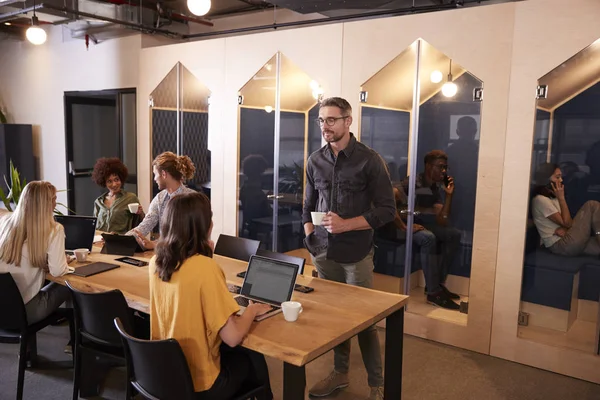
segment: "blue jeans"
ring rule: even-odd
[[[318,272],[320,278],[367,288],[372,288],[373,280],[373,271],[374,267],[373,260],[373,248],[368,255],[362,260],[357,263],[345,264],[326,259],[326,251],[317,255],[312,257],[313,262]],[[362,332],[358,334],[358,339],[364,364],[368,374],[368,383],[370,387],[376,387],[383,386],[383,381],[382,364],[378,334],[375,326],[371,326]],[[349,359],[351,347],[351,340],[342,343],[334,348],[334,368],[336,372],[343,373],[348,373],[349,367]]]
[[[429,230],[422,230],[417,232],[413,233],[413,243],[419,247],[419,254],[418,254],[425,278],[427,290],[427,294],[437,294],[441,289],[440,285],[442,277],[442,267],[437,252],[437,240],[435,235]]]

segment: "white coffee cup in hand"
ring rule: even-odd
[[[86,248],[82,248],[74,250],[74,253],[77,260],[77,262],[82,262],[86,261],[88,253],[89,250]]]
[[[322,225],[322,222],[323,218],[328,214],[325,212],[311,212],[311,216],[313,224],[313,225],[318,226]]]
[[[138,212],[139,204],[140,203],[129,203],[128,206],[130,213],[135,214]]]
[[[284,315],[284,319],[289,322],[294,322],[298,319],[299,315],[303,310],[301,303],[294,301],[286,301],[281,304],[282,310]]]

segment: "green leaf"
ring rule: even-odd
[[[4,204],[7,210],[12,212],[12,208],[10,204],[10,201],[6,195],[3,189],[0,186],[0,198]]]
[[[1,109],[0,111],[0,123],[5,124],[7,123],[7,119],[5,115],[3,113]]]

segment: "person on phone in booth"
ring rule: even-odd
[[[320,278],[363,287],[371,288],[373,281],[373,230],[393,221],[395,208],[392,186],[385,162],[379,154],[358,141],[350,131],[352,120],[352,108],[346,99],[333,97],[322,100],[317,121],[327,145],[314,152],[307,161],[305,198],[302,219],[306,236],[305,243],[311,254]],[[378,334],[374,325],[357,335],[364,363],[367,370],[370,389],[369,400],[382,400],[384,383]],[[334,348],[334,369],[327,377],[314,385],[308,392],[313,396],[320,397],[327,396],[336,390],[350,385],[348,376],[350,349],[350,339]],[[313,224],[311,216],[312,211],[327,213],[318,227]]]
[[[532,208],[532,215],[543,244],[549,251],[555,254],[567,256],[578,256],[583,254],[598,257],[600,253],[600,202],[592,200],[587,201],[577,212],[573,219],[566,201],[561,170],[557,164],[543,163],[536,169],[535,178],[536,186],[533,191]]]
[[[424,156],[425,171],[416,176],[415,189],[415,211],[419,213],[415,215],[413,228],[416,240],[420,240],[422,236],[430,242],[433,235],[440,246],[437,250],[439,256],[429,258],[434,265],[425,265],[427,303],[448,309],[459,310],[459,305],[452,300],[461,299],[459,295],[449,291],[445,285],[449,269],[455,257],[460,244],[461,234],[459,230],[450,226],[448,219],[450,214],[454,189],[454,179],[447,175],[448,163],[448,156],[442,150],[432,150]],[[408,209],[409,179],[407,176],[402,183],[402,194],[399,189],[395,191],[397,207],[396,221],[401,220],[400,210]],[[442,189],[446,195],[442,198]],[[430,279],[427,283],[427,275]]]

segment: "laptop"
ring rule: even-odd
[[[141,248],[134,236],[130,235],[121,235],[115,234],[101,233],[104,240],[104,245],[101,251],[102,254],[107,254],[127,256],[133,256],[137,252],[144,252],[145,250]]]
[[[65,241],[65,249],[71,252],[74,250],[82,248],[87,248],[91,253],[93,244],[96,227],[97,217],[72,215],[55,215],[55,221],[61,224],[64,228],[66,238]]]
[[[270,311],[255,318],[256,321],[261,321],[274,315],[281,312],[281,303],[290,300],[293,292],[299,267],[295,264],[279,260],[254,255],[250,259],[245,277],[240,294],[234,298],[240,307],[239,315],[243,314],[250,301],[268,304],[273,308]]]

